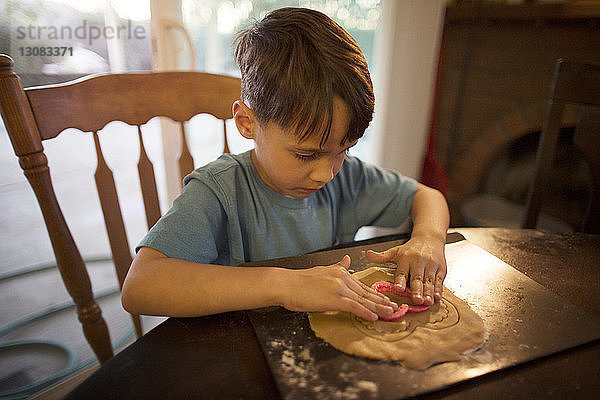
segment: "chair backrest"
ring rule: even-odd
[[[155,116],[164,116],[178,122],[181,127],[182,147],[179,160],[181,178],[193,170],[193,160],[186,143],[184,123],[196,114],[209,113],[223,121],[225,144],[224,152],[228,152],[225,120],[232,118],[231,104],[240,97],[240,79],[232,77],[195,72],[130,73],[97,75],[66,83],[23,89],[20,80],[13,70],[13,60],[8,56],[0,55],[0,109],[9,137],[22,169],[36,195],[48,231],[59,270],[67,290],[75,303],[85,336],[101,363],[113,356],[113,353],[107,326],[93,297],[89,276],[85,264],[63,216],[54,191],[42,142],[55,137],[68,127],[93,134],[97,158],[95,179],[113,259],[121,286],[133,258],[128,242],[112,172],[105,161],[97,132],[111,121],[120,121],[137,126],[140,149],[138,169],[147,225],[151,227],[161,216],[153,166],[145,150],[140,127]],[[141,325],[138,316],[132,316],[137,333],[141,336]]]
[[[545,192],[550,179],[550,172],[559,136],[563,112],[567,104],[573,104],[596,107],[600,106],[600,64],[591,64],[571,62],[559,59],[557,62],[551,87],[549,100],[538,148],[534,178],[528,197],[525,216],[522,224],[522,228],[535,228],[542,205]],[[592,174],[592,188],[588,208],[582,226],[577,230],[589,233],[600,233],[600,150],[600,125],[597,116],[593,125],[581,118],[575,132],[574,142],[583,153],[590,167]]]

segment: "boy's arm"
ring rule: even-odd
[[[187,317],[214,314],[228,311],[248,309],[279,305],[294,311],[348,311],[368,320],[376,320],[378,315],[388,316],[397,310],[397,305],[351,276],[347,270],[350,265],[350,258],[346,256],[336,264],[301,270],[267,267],[236,267],[202,264],[171,258],[152,248],[142,247],[136,256],[125,280],[122,292],[122,302],[125,309],[133,314],[161,315],[180,317]]]
[[[443,195],[438,191],[421,184],[420,183],[412,201],[411,213],[413,220],[413,229],[410,240],[401,246],[394,247],[380,253],[368,251],[367,256],[371,261],[379,263],[393,262],[397,265],[395,282],[400,289],[404,290],[409,278],[413,301],[417,304],[431,305],[442,297],[443,281],[446,275],[447,268],[444,252],[447,230],[449,225],[449,213],[447,204]]]

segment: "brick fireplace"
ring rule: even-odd
[[[448,174],[450,186],[449,201],[453,227],[466,223],[460,211],[464,201],[476,193],[489,189],[490,168],[498,165],[498,157],[507,150],[531,141],[523,138],[540,133],[555,62],[559,58],[581,61],[600,62],[600,1],[570,1],[557,4],[527,3],[516,5],[487,4],[483,2],[448,5],[442,41],[435,154]],[[562,124],[567,131],[577,123],[578,109],[568,109]],[[513,154],[501,162],[512,168],[519,164]],[[554,211],[562,216],[572,211]],[[525,169],[533,167],[523,163]],[[535,152],[535,140],[531,151]]]

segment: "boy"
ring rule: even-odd
[[[236,267],[239,263],[306,253],[352,239],[358,228],[365,225],[398,226],[410,215],[413,219],[414,228],[409,242],[381,253],[369,251],[366,256],[375,263],[393,262],[397,264],[396,283],[402,290],[409,283],[415,304],[431,304],[442,296],[442,283],[446,273],[444,246],[449,217],[445,200],[439,192],[393,172],[379,169],[346,155],[348,149],[355,145],[372,119],[374,98],[366,61],[354,39],[338,25],[322,13],[308,9],[286,8],[272,12],[236,38],[235,57],[242,74],[242,98],[233,105],[234,120],[241,135],[255,141],[254,150],[238,155],[226,155],[186,176],[184,189],[172,207],[142,240],[123,287],[122,301],[125,308],[132,313],[174,316],[195,316],[276,305],[295,311],[346,310],[370,321],[392,314],[399,307],[387,298],[364,285],[348,273],[351,259],[347,256],[334,265],[298,270],[268,267]]]

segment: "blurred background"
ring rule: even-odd
[[[452,225],[517,227],[529,184],[555,62],[559,57],[575,61],[600,62],[600,2],[588,0],[521,1],[369,0],[109,0],[0,0],[0,52],[11,55],[24,87],[63,82],[96,73],[139,71],[192,70],[240,76],[232,57],[232,43],[235,33],[263,17],[268,11],[286,6],[310,7],[325,12],[355,37],[366,57],[375,87],[376,111],[373,123],[352,153],[366,161],[397,170],[442,190],[450,205]],[[37,202],[16,160],[3,125],[0,121],[0,346],[0,396],[24,397],[94,362],[54,265],[54,257]],[[45,142],[53,183],[70,227],[87,263],[114,341],[120,346],[133,340],[129,321],[120,304],[106,236],[95,234],[105,229],[93,179],[96,162],[91,135],[68,129],[55,139]],[[569,232],[577,227],[590,194],[592,172],[578,149],[569,144],[582,110],[569,108],[564,118],[559,154],[541,228]],[[146,231],[136,167],[138,154],[137,129],[115,121],[104,128],[100,137],[114,174],[132,248]],[[143,127],[144,141],[157,175],[162,211],[166,211],[180,189],[175,160],[180,145],[177,135],[166,134],[174,125],[157,117]],[[198,166],[217,158],[223,146],[222,126],[210,116],[198,115],[188,123],[188,143]],[[252,148],[252,143],[233,133],[227,139],[234,154]],[[61,55],[27,54],[27,48],[58,47],[68,49]],[[30,361],[15,369],[15,360],[28,356]],[[145,320],[147,330],[161,320]],[[14,343],[28,343],[24,351]],[[233,124],[228,131],[238,133]]]

